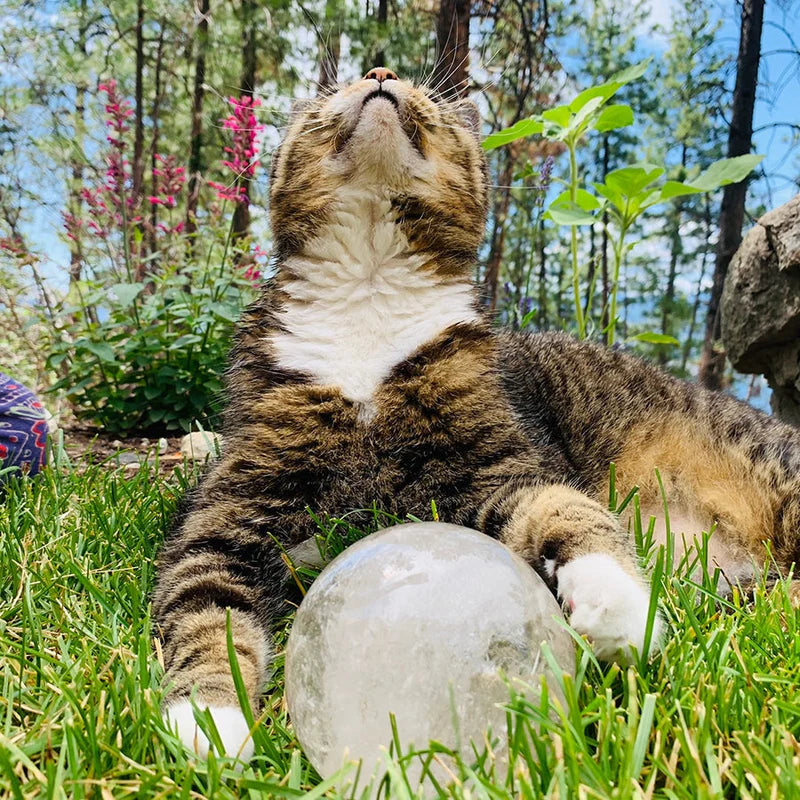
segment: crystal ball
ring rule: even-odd
[[[574,642],[561,624],[561,609],[544,582],[525,561],[494,539],[469,528],[434,522],[404,524],[378,531],[349,547],[320,573],[300,605],[286,647],[285,694],[294,729],[306,755],[323,778],[329,777],[350,760],[362,760],[361,778],[375,773],[392,741],[391,712],[404,753],[412,746],[423,750],[432,738],[461,753],[468,764],[474,759],[473,740],[479,753],[484,750],[487,730],[504,742],[509,685],[529,696],[540,690],[543,674],[551,695],[561,694],[540,649],[546,641],[563,672],[574,672]]]

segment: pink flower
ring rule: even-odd
[[[229,186],[211,181],[208,181],[208,185],[212,188],[216,190],[216,195],[218,199],[226,200],[235,203],[243,202],[246,197],[246,191],[244,187],[233,184]]]
[[[155,206],[161,206],[168,209],[176,208],[178,201],[178,196],[183,190],[185,183],[185,169],[178,166],[176,157],[171,155],[167,156],[156,154],[155,159],[162,167],[151,170],[155,180],[154,189],[156,193],[147,197],[148,202]],[[165,234],[178,233],[183,229],[183,223],[174,226],[161,222],[156,227]]]
[[[67,238],[74,242],[78,242],[80,237],[80,233],[83,226],[83,221],[77,218],[74,214],[67,212],[63,212],[62,216]]]
[[[259,124],[253,110],[261,105],[258,99],[244,94],[239,100],[231,96],[228,101],[232,108],[232,112],[222,123],[225,129],[232,131],[233,135],[232,146],[227,146],[223,149],[231,157],[222,161],[224,166],[234,174],[234,185],[230,186],[209,182],[209,185],[217,191],[217,198],[237,203],[248,202],[247,188],[239,183],[241,179],[248,181],[254,176],[258,161],[258,136],[264,126]]]
[[[256,264],[252,264],[246,268],[243,274],[246,279],[250,280],[254,283],[259,282],[261,275],[261,273]]]

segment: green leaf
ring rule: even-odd
[[[239,319],[240,313],[240,308],[232,305],[220,302],[213,302],[208,304],[208,309],[212,311],[217,317],[230,322],[235,322]]]
[[[691,186],[702,191],[712,191],[722,186],[740,182],[763,160],[764,156],[752,154],[730,158],[722,159],[712,164],[697,178],[691,182]]]
[[[126,308],[132,305],[139,294],[146,285],[141,282],[135,283],[119,283],[111,286],[110,291],[114,294],[117,299],[117,304],[122,308]]]
[[[202,337],[196,334],[184,334],[171,343],[168,349],[173,350],[202,342]]]
[[[663,167],[659,167],[649,164],[643,164],[620,168],[607,174],[605,183],[613,190],[626,197],[633,197],[660,177],[665,171]]]
[[[577,226],[581,225],[592,224],[595,222],[595,217],[578,206],[568,202],[557,205],[553,203],[547,211],[544,216],[559,225]]]
[[[482,146],[484,150],[489,151],[497,148],[522,138],[541,133],[544,126],[540,119],[537,117],[519,121],[509,128],[491,134],[483,141]]]
[[[652,56],[640,62],[630,66],[620,71],[611,77],[608,83],[614,83],[619,84],[620,88],[636,80],[644,75],[652,60]]]
[[[661,201],[661,190],[657,187],[649,189],[648,193],[643,193],[638,199],[639,207],[644,210]]]
[[[563,105],[544,111],[541,115],[542,120],[549,123],[553,123],[562,128],[566,127],[569,123],[571,118],[571,112],[568,106]]]
[[[634,340],[646,343],[655,344],[659,344],[680,345],[679,341],[674,337],[668,335],[660,334],[653,332],[645,332],[632,337]]]
[[[634,115],[630,106],[622,104],[613,104],[604,108],[593,125],[594,130],[600,132],[604,132],[621,128],[626,127],[632,124],[634,120]]]
[[[578,188],[576,194],[575,204],[581,209],[588,212],[598,210],[602,205],[596,196],[585,190]],[[565,190],[554,199],[551,206],[562,206],[571,204],[570,190]]]
[[[104,363],[115,363],[116,360],[114,352],[110,345],[104,342],[94,342],[87,340],[85,340],[79,343],[85,349],[97,357]]]
[[[591,99],[580,109],[576,112],[567,127],[568,131],[582,130],[587,119],[594,112],[603,104],[604,100],[600,97],[596,97]]]
[[[600,98],[600,105],[611,97],[617,89],[611,83],[604,83],[584,90],[577,95],[569,105],[569,109],[574,113],[578,113],[592,100],[596,98]]]
[[[94,382],[94,376],[89,376],[73,384],[63,381],[59,383],[63,384],[56,388],[64,388],[70,396],[77,394]]]
[[[666,181],[661,190],[659,197],[661,201],[689,195],[701,193],[703,191],[689,184],[677,181]]]
[[[608,81],[580,92],[569,105],[569,109],[576,114],[591,100],[595,98],[601,98],[600,106],[613,96],[620,88],[643,76],[652,59],[648,58],[613,75]]]
[[[660,200],[667,200],[679,197],[713,191],[723,186],[743,180],[762,160],[764,156],[756,155],[745,155],[732,158],[720,160],[712,164],[694,180],[686,182],[674,181],[667,181],[661,189]]]
[[[205,392],[204,392],[196,388],[191,390],[189,397],[192,405],[196,408],[200,410],[204,409],[208,404],[208,397]]]
[[[593,182],[593,186],[598,193],[600,195],[613,204],[618,207],[622,206],[624,203],[624,197],[619,192],[605,184]]]

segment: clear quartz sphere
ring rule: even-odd
[[[286,649],[286,698],[296,734],[309,760],[324,779],[339,770],[347,760],[363,759],[360,784],[383,762],[392,737],[390,713],[394,714],[403,753],[413,745],[422,750],[432,738],[460,752],[468,764],[474,759],[471,740],[480,752],[485,749],[485,733],[490,727],[503,752],[507,715],[501,705],[509,701],[508,683],[529,695],[540,687],[540,675],[544,674],[551,694],[560,694],[539,647],[546,641],[563,671],[574,672],[574,643],[559,621],[564,617],[550,590],[529,565],[496,540],[468,528],[434,522],[399,525],[376,532],[346,549],[321,572],[299,607]]]

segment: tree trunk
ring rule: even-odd
[[[494,209],[494,220],[485,275],[485,298],[490,311],[494,312],[497,304],[498,285],[504,247],[506,222],[511,196],[510,186],[513,174],[514,161],[510,151],[507,147],[504,154],[504,163],[499,180],[498,195]]]
[[[601,271],[602,293],[601,302],[602,314],[601,325],[603,331],[609,327],[609,307],[610,285],[608,251],[608,227],[609,219],[607,210],[604,210],[602,215],[603,223],[601,233]],[[602,166],[602,174],[601,181],[605,182],[609,170],[610,152],[609,137],[607,133],[603,137]]]
[[[138,208],[142,193],[144,169],[144,119],[143,96],[144,46],[144,7],[143,0],[137,0],[136,44],[135,49],[135,110],[134,133],[134,148],[132,170],[132,184],[131,201],[134,211]]]
[[[699,373],[699,381],[710,389],[721,389],[726,357],[718,342],[721,334],[719,309],[724,281],[731,259],[741,242],[741,233],[744,217],[747,180],[724,187],[719,221],[719,237],[716,252],[713,281],[706,320],[705,335]],[[750,153],[763,19],[764,0],[743,0],[736,81],[733,96],[733,104],[728,143],[728,158]]]
[[[565,268],[568,259],[562,255],[558,259],[557,281],[555,299],[555,322],[557,326],[562,323],[565,317],[564,302]]]
[[[543,217],[540,215],[538,227],[539,281],[537,324],[540,331],[548,328],[548,306],[546,246]]]
[[[320,60],[318,84],[318,95],[325,95],[337,84],[341,42],[341,36],[340,32],[341,26],[339,0],[326,0],[325,6],[324,29],[320,37]]]
[[[74,134],[75,140],[75,152],[72,159],[68,206],[69,213],[75,221],[80,220],[83,206],[81,192],[83,185],[84,151],[86,129],[85,122],[85,105],[88,88],[85,79],[81,76],[76,83],[75,90]],[[79,281],[81,277],[83,256],[79,229],[74,225],[73,234],[75,238],[69,241],[70,256],[69,277],[70,284]],[[81,0],[77,47],[78,51],[85,59],[87,54],[86,43],[87,21],[86,23],[87,0]]]
[[[680,230],[681,226],[683,207],[683,200],[679,198],[674,201],[672,212],[667,218],[672,227],[669,232],[670,248],[670,258],[666,289],[662,300],[661,331],[662,335],[669,335],[670,318],[673,312],[675,304],[675,285],[677,277],[679,259],[683,253],[683,243]],[[658,363],[664,367],[669,359],[669,353],[667,347],[662,346],[658,352]],[[685,171],[687,159],[687,148],[685,143],[682,147],[681,164]]]
[[[685,375],[692,346],[692,341],[700,308],[708,261],[708,256],[711,251],[710,241],[712,232],[711,207],[708,195],[706,193],[704,201],[705,243],[695,297],[690,318],[690,323],[685,344],[683,350],[681,365],[681,370]]]
[[[467,75],[468,71],[469,42],[470,0],[441,0],[437,22],[437,57],[431,80],[432,88],[449,99],[466,96],[468,87]]]
[[[372,66],[386,66],[386,56],[384,48],[387,27],[388,15],[388,0],[378,0],[376,19],[378,27],[378,34],[379,40]]]
[[[597,259],[595,237],[595,225],[589,226],[589,247],[588,270],[586,291],[584,303],[584,317],[588,319],[592,310],[594,293],[594,285],[597,268]]]
[[[154,97],[151,111],[152,131],[150,149],[151,191],[155,195],[158,182],[156,172],[158,165],[157,157],[159,146],[160,120],[159,120],[162,90],[161,83],[162,74],[165,26],[162,19],[159,29],[159,34],[154,73]],[[156,253],[157,246],[158,205],[153,203],[150,207],[150,228],[148,234],[149,253]]]
[[[188,166],[187,200],[185,229],[189,237],[190,254],[194,252],[194,235],[197,229],[196,218],[203,167],[203,115],[206,54],[209,39],[208,26],[210,11],[209,0],[200,0],[200,19],[198,23],[196,36],[197,48],[192,103],[192,117]]]
[[[241,96],[253,97],[255,87],[257,66],[255,13],[256,9],[256,0],[242,0],[241,8],[242,18],[242,61]],[[232,236],[233,242],[249,235],[250,218],[250,178],[245,175],[240,175],[237,179],[237,185],[243,189],[234,211],[232,226]]]
[[[674,304],[678,259],[682,249],[680,233],[680,223],[681,213],[679,202],[673,212],[673,222],[670,234],[670,258],[666,290],[662,298],[661,331],[662,335],[669,335],[669,326],[670,318]],[[670,358],[667,348],[663,346],[658,351],[658,362],[661,366],[665,366]]]

